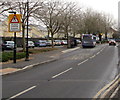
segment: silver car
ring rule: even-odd
[[[14,41],[5,41],[2,45],[2,49],[4,50],[9,49],[13,49],[14,47]]]

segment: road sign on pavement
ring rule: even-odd
[[[9,22],[12,23],[19,23],[19,21],[15,15],[14,15],[11,21]]]
[[[9,30],[7,31],[12,32],[20,32],[21,30],[21,15],[19,14],[10,14],[9,17],[9,29],[8,27]]]

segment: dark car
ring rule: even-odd
[[[120,42],[120,38],[116,38],[115,40],[116,42]]]

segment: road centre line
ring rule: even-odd
[[[52,77],[53,78],[55,78],[71,70],[73,68],[70,68],[66,70]]]
[[[90,59],[87,59],[78,64],[78,66],[84,63]]]
[[[6,100],[10,100],[19,96],[35,88],[37,86],[33,86],[29,88],[13,96]]]

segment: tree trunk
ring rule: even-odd
[[[73,37],[75,37],[75,31],[73,34]]]
[[[47,28],[48,32],[47,40],[49,40],[50,35],[50,31],[49,28]]]
[[[107,40],[107,32],[105,32],[105,40]]]
[[[53,33],[51,33],[52,43],[52,48],[54,48],[54,42]]]

